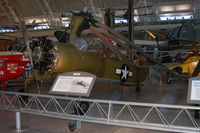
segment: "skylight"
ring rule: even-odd
[[[182,15],[180,16],[160,16],[160,20],[162,21],[173,20],[182,20],[189,19],[193,19],[193,15]]]

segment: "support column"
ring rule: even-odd
[[[115,17],[114,14],[114,10],[112,8],[108,8],[106,9],[105,10],[105,14],[104,18],[105,24],[106,25],[109,27],[113,28],[114,26]]]
[[[113,107],[110,101],[108,109],[108,115],[107,122],[109,125],[109,121],[112,120],[113,120],[114,116],[113,115]]]
[[[128,35],[129,41],[133,42],[133,29],[134,31],[133,26],[133,0],[128,0]]]
[[[95,9],[94,2],[95,1],[91,0],[89,1],[92,9],[94,13],[95,16],[96,14],[96,10]]]
[[[21,116],[20,112],[16,112],[16,130],[21,130]]]
[[[77,120],[79,121],[76,121],[76,125],[77,127],[75,128],[80,129],[82,128],[82,124],[81,121]]]

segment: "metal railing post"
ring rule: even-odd
[[[16,130],[21,130],[21,113],[20,112],[17,112],[15,113],[16,117]]]
[[[110,120],[113,120],[113,107],[111,102],[109,102],[108,113],[107,124],[109,124]]]
[[[82,128],[82,124],[81,121],[77,120],[79,121],[76,121],[76,128],[78,129]]]

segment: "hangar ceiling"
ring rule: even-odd
[[[71,11],[76,10],[83,10],[84,7],[86,7],[92,11],[97,13],[101,13],[102,9],[111,8],[115,9],[115,16],[122,16],[126,12],[128,5],[128,0],[1,0],[0,5],[0,25],[10,22],[18,22],[22,18],[30,23],[35,20],[37,23],[42,22],[55,22],[51,25],[62,25],[64,20],[60,17],[62,13]],[[193,14],[195,18],[199,18],[199,10],[198,8],[200,4],[200,0],[174,0],[169,2],[169,0],[134,0],[134,7],[135,9],[134,14],[142,21],[153,21],[158,20],[158,16],[161,15],[165,16],[174,13],[178,15],[183,14]]]

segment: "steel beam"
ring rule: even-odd
[[[134,19],[133,14],[133,0],[128,0],[128,35],[129,41],[131,41],[132,43],[133,39],[133,17]]]

